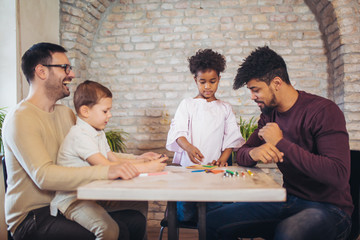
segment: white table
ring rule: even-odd
[[[253,172],[253,176],[248,175],[247,168],[233,166],[219,169],[227,169],[231,171],[239,171],[240,177],[224,177],[222,173],[217,174],[201,172],[192,172],[193,170],[180,167],[168,166],[165,169],[169,174],[153,176],[139,177],[129,180],[101,180],[93,182],[78,188],[78,199],[101,200],[123,200],[146,201],[168,201],[168,219],[169,227],[168,232],[169,239],[177,239],[176,224],[176,201],[193,201],[200,202],[199,207],[199,239],[205,239],[206,233],[206,206],[205,202],[255,202],[253,201],[271,202],[286,201],[286,191],[268,175],[258,168],[249,168]],[[243,177],[241,171],[245,173]]]

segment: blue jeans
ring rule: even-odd
[[[184,202],[181,201],[177,202],[177,217],[178,221],[187,222],[185,221],[197,222],[198,220],[197,202]],[[207,202],[206,205],[206,212],[208,212],[218,208],[222,206],[222,203],[218,202]]]
[[[248,223],[260,225],[260,229],[263,222],[274,221],[277,225],[273,231],[273,239],[280,240],[300,240],[323,239],[330,240],[334,239],[338,240],[345,239],[349,235],[351,228],[351,218],[343,211],[339,208],[331,204],[326,203],[314,202],[305,200],[289,194],[286,202],[261,202],[239,203],[226,204],[223,207],[207,213],[207,239],[237,239],[237,235],[241,237],[241,233],[235,233],[237,224]]]

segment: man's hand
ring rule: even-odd
[[[264,127],[259,130],[258,135],[260,138],[265,140],[265,142],[270,143],[274,146],[283,138],[283,134],[281,129],[279,128],[278,124],[273,122],[268,122]]]
[[[270,163],[274,162],[275,163],[279,162],[283,162],[283,158],[284,154],[278,150],[275,146],[270,143],[266,143],[258,147],[252,149],[249,153],[250,157],[255,161],[261,161],[264,163]]]
[[[127,163],[120,163],[122,164],[110,165],[108,172],[108,178],[111,179],[115,179],[120,178],[125,180],[133,178],[139,175],[139,173],[137,169],[133,164]]]

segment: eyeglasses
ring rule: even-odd
[[[72,69],[72,66],[68,64],[60,64],[48,65],[44,65],[43,63],[43,66],[50,67],[59,67],[63,68],[66,74],[68,75]]]

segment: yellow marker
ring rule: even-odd
[[[249,170],[247,170],[248,174],[251,176],[255,175]]]

